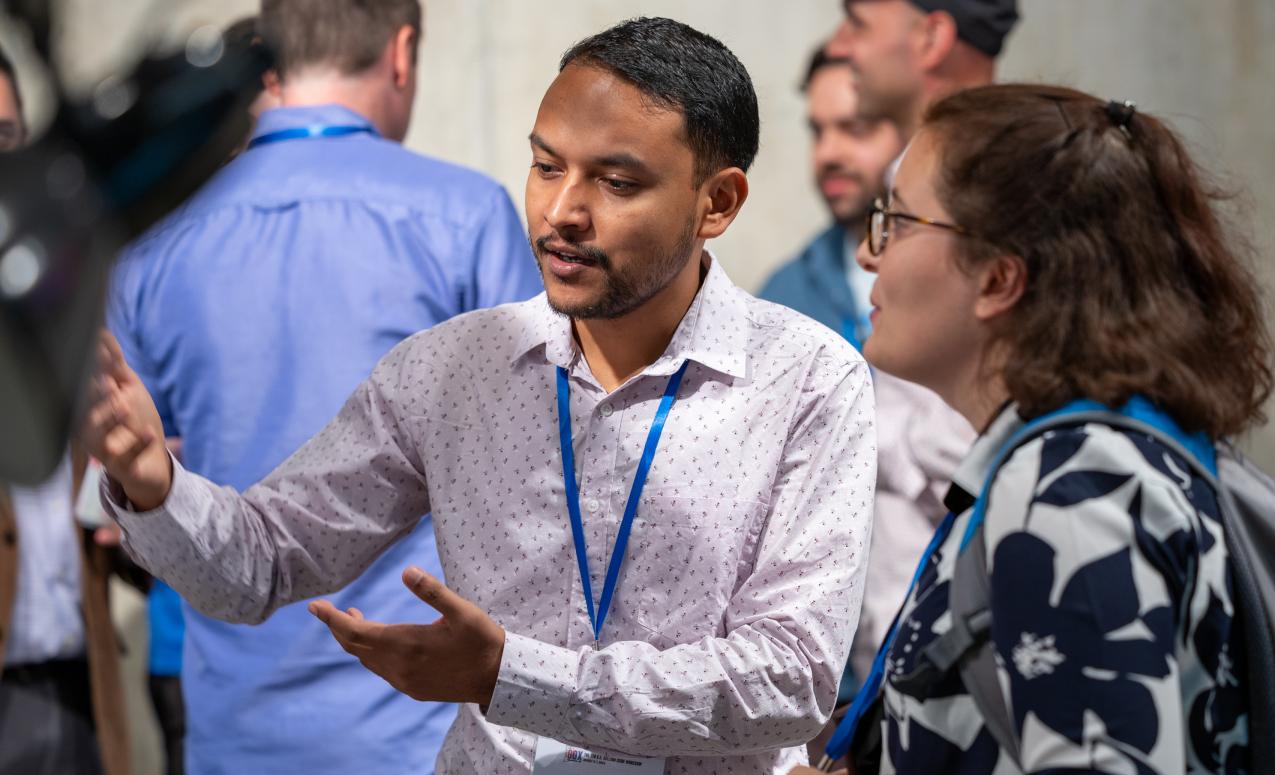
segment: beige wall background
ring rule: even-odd
[[[520,204],[529,158],[525,139],[544,89],[554,76],[559,55],[571,43],[624,18],[639,15],[670,15],[721,38],[742,59],[754,77],[762,112],[762,148],[751,177],[753,193],[738,222],[714,247],[736,282],[752,290],[826,222],[809,178],[802,100],[796,88],[809,52],[839,23],[840,0],[541,0],[427,0],[427,31],[420,64],[421,88],[408,145],[416,150],[480,169],[501,181]],[[1020,0],[1023,19],[1002,56],[1001,79],[1058,81],[1107,97],[1135,100],[1141,109],[1168,118],[1188,139],[1199,159],[1239,196],[1230,207],[1239,224],[1252,235],[1265,287],[1275,290],[1275,139],[1270,128],[1275,118],[1275,47],[1263,44],[1275,39],[1275,2],[1255,0]],[[140,47],[155,41],[179,42],[198,25],[221,25],[256,8],[254,0],[63,0],[59,67],[69,80],[83,90],[135,58]],[[139,773],[157,772],[154,738],[141,695],[137,695]],[[1275,426],[1269,425],[1246,442],[1266,469],[1275,471]],[[47,108],[39,96],[39,73],[23,72],[31,109],[36,115]],[[120,615],[134,626],[140,614],[137,599],[124,599]],[[139,679],[144,643],[133,626],[133,668]],[[21,62],[22,40],[0,28],[0,36]]]

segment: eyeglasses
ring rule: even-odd
[[[869,252],[874,256],[880,256],[887,246],[890,234],[891,219],[899,219],[919,224],[948,230],[961,235],[969,236],[969,232],[960,226],[906,213],[888,210],[882,200],[877,198],[869,210],[867,228]]]

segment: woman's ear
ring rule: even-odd
[[[736,217],[748,196],[749,188],[746,174],[738,167],[732,167],[720,171],[705,181],[701,188],[705,199],[706,207],[697,236],[702,239],[711,239],[721,236]]]
[[[980,268],[979,293],[974,310],[975,316],[979,321],[988,322],[1006,313],[1014,307],[1025,293],[1027,281],[1027,268],[1024,260],[1019,256],[1007,254],[982,262]]]

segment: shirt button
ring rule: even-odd
[[[613,414],[614,410],[611,404],[607,403],[600,404],[599,411],[603,417],[609,417]]]
[[[586,509],[591,513],[595,513],[600,510],[601,506],[600,502],[596,499],[591,498],[586,501]]]

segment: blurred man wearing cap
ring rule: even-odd
[[[994,78],[994,63],[1003,46],[1004,40],[1018,20],[1017,0],[844,0],[845,19],[829,48],[830,55],[848,57],[855,72],[862,115],[893,120],[907,139],[915,133],[925,109],[936,100],[958,90],[991,83]]]
[[[950,93],[993,82],[995,60],[1018,17],[1016,0],[844,0],[845,19],[827,48],[828,55],[850,60],[860,119],[886,119],[895,123],[905,143],[914,135],[928,106]],[[855,674],[865,675],[905,596],[918,559],[946,511],[942,499],[952,475],[976,434],[967,422],[931,391],[876,371],[874,381],[878,411],[878,469],[877,500],[864,603],[850,661]],[[898,158],[887,174],[887,186],[898,163]],[[791,775],[815,771],[798,767]]]

